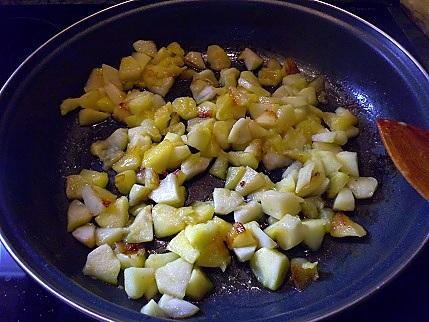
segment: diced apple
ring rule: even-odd
[[[237,209],[240,205],[244,203],[243,197],[237,192],[222,188],[215,188],[213,192],[213,197],[214,203],[215,213],[224,215],[232,212]]]
[[[190,157],[192,153],[187,145],[181,145],[173,148],[173,151],[168,162],[168,169],[175,169],[179,167],[182,163],[185,160]]]
[[[234,223],[231,229],[227,235],[227,244],[229,249],[245,247],[250,246],[257,246],[257,240],[256,240],[251,232],[245,229],[244,225],[240,223],[236,222],[237,223]]]
[[[128,129],[121,128],[113,132],[107,139],[103,140],[97,141],[91,145],[91,153],[96,156],[98,156],[103,163],[105,170],[109,168],[122,157],[123,151],[126,147],[128,142]]]
[[[330,230],[330,235],[334,237],[350,237],[348,236],[357,237],[362,237],[366,235],[365,229],[360,225],[353,221],[346,215],[340,212],[335,213],[331,221]]]
[[[120,271],[120,261],[118,260],[110,246],[105,244],[98,247],[88,254],[86,263],[83,269],[84,274],[95,278],[108,283],[116,285],[117,283],[117,277]]]
[[[303,203],[301,204],[302,208],[302,214],[307,218],[312,219],[319,218],[319,212],[324,206],[324,202],[321,197],[308,197],[310,198],[305,198]]]
[[[209,165],[211,160],[210,158],[202,157],[198,153],[190,156],[181,164],[181,170],[185,175],[185,180],[189,180],[195,176],[205,171]]]
[[[152,254],[146,259],[145,263],[145,267],[152,268],[156,270],[157,269],[167,264],[168,263],[173,261],[179,258],[179,255],[176,254],[171,252],[167,252],[169,253],[157,254]]]
[[[128,231],[124,228],[96,228],[95,233],[95,240],[97,245],[99,246],[103,244],[107,244],[111,246],[116,242],[121,241],[126,234],[127,232]]]
[[[317,268],[318,262],[310,262],[303,258],[293,258],[290,263],[291,273],[291,279],[295,287],[299,290],[303,290],[309,284],[313,281],[317,280],[319,277]]]
[[[277,244],[261,229],[259,225],[255,220],[244,225],[245,228],[252,233],[255,239],[257,240],[258,244],[258,248],[267,248],[271,249],[277,247]]]
[[[326,221],[323,219],[311,219],[302,221],[304,240],[303,239],[304,244],[308,246],[311,250],[315,251],[319,249],[323,241],[324,236],[326,232],[325,227]]]
[[[196,202],[192,204],[193,211],[192,216],[188,218],[188,221],[192,224],[204,223],[213,218],[214,212],[214,208],[211,202]]]
[[[198,111],[195,100],[190,97],[180,97],[175,99],[172,103],[173,109],[173,111],[179,114],[183,119],[188,120],[197,117],[198,113]]]
[[[242,247],[234,248],[232,249],[240,262],[245,262],[251,259],[254,254],[256,250],[256,246],[245,246],[247,247]]]
[[[259,162],[259,161],[253,153],[246,152],[242,151],[231,151],[229,152],[228,153],[228,159],[230,163],[234,166],[248,166],[254,169],[258,168]]]
[[[199,308],[191,303],[181,299],[170,296],[171,295],[164,294],[159,301],[159,306],[169,317],[179,319],[190,317],[196,314],[199,310]]]
[[[287,166],[291,163],[291,159],[281,154],[274,152],[268,152],[263,154],[262,158],[262,162],[263,162],[265,168],[270,171],[278,168],[282,168]]]
[[[352,191],[348,188],[344,188],[339,191],[339,192],[334,201],[333,208],[334,210],[349,211],[353,211],[355,207],[355,200]]]
[[[91,214],[84,204],[78,200],[73,200],[70,204],[68,209],[67,216],[67,231],[70,232],[81,226],[90,222],[92,218]]]
[[[152,216],[151,212],[152,206],[147,206],[140,211],[139,211],[132,224],[128,228],[128,233],[124,240],[125,242],[130,243],[139,243],[151,241],[153,240],[153,225]]]
[[[86,207],[91,214],[95,216],[99,214],[106,208],[104,204],[102,199],[98,196],[92,187],[88,185],[87,185],[82,188],[82,197]]]
[[[92,249],[95,245],[95,225],[89,223],[87,224],[79,227],[72,232],[73,237],[86,246]]]
[[[254,70],[261,66],[263,62],[263,61],[255,52],[248,48],[245,48],[241,53],[239,57],[240,60],[244,60],[247,70]]]
[[[167,140],[162,141],[162,142],[148,150],[144,153],[144,157],[142,163],[145,168],[150,168],[154,169],[158,173],[163,173],[167,168],[168,162],[173,151],[174,147],[173,143]]]
[[[177,214],[177,209],[171,206],[163,204],[156,204],[152,210],[152,216],[154,227],[156,237],[161,238],[173,235],[177,233],[185,228],[185,223],[183,219]]]
[[[333,198],[336,197],[340,190],[341,190],[346,186],[350,179],[350,177],[346,174],[342,172],[334,172],[329,176],[330,180],[330,182],[328,188],[327,194],[329,198]]]
[[[213,289],[213,285],[210,280],[202,270],[198,268],[194,268],[192,271],[190,280],[186,289],[185,296],[191,299],[196,300],[200,300],[209,292]]]
[[[140,168],[142,160],[141,156],[143,151],[141,147],[136,148],[131,148],[133,149],[128,148],[127,152],[114,164],[113,163],[112,169],[119,173],[122,172],[129,170],[134,170],[134,171]]]
[[[258,190],[260,188],[265,184],[265,180],[262,174],[257,172],[251,168],[246,166],[246,170],[244,174],[239,181],[235,188],[235,191],[244,196],[248,195],[249,194],[254,191]]]
[[[348,187],[352,192],[355,198],[358,199],[362,199],[371,198],[373,195],[376,189],[377,189],[378,183],[376,179],[372,177],[360,177],[355,179],[351,179],[348,183]]]
[[[189,282],[192,270],[192,265],[183,259],[179,257],[177,260],[170,262],[163,266],[157,269],[155,273],[156,282],[160,293],[163,294],[168,294],[174,296],[178,298],[184,298],[186,289]]]
[[[338,160],[342,165],[340,170],[345,173],[351,176],[355,177],[359,177],[359,172],[358,165],[357,154],[358,153],[354,152],[342,151],[344,152],[339,152],[336,156]]]
[[[128,200],[125,196],[118,198],[115,202],[111,204],[100,213],[95,219],[97,223],[100,227],[122,227],[126,226],[129,218],[128,209]]]
[[[229,134],[235,122],[235,120],[229,119],[231,120],[220,121],[216,121],[213,128],[213,135],[222,149],[226,150],[231,146],[228,142],[228,140]]]
[[[146,250],[142,249],[135,253],[127,254],[121,253],[117,253],[116,255],[118,259],[119,259],[121,264],[121,268],[124,269],[131,267],[144,267],[145,261],[145,251]]]
[[[148,299],[153,298],[157,293],[157,287],[155,279],[155,270],[151,268],[133,267],[124,269],[124,287],[127,294],[129,298],[134,299],[138,299],[144,296]]]
[[[244,224],[252,221],[260,219],[263,215],[262,207],[261,204],[255,201],[251,201],[239,207],[234,211],[234,218],[235,222],[239,222]]]
[[[221,179],[225,180],[227,175],[228,165],[229,165],[228,158],[222,155],[219,155],[210,169],[209,173],[214,176]]]
[[[175,173],[170,173],[160,182],[160,186],[154,190],[149,194],[149,198],[158,203],[163,203],[169,205],[176,206],[184,201],[179,188],[178,179]]]
[[[228,143],[241,144],[245,144],[251,141],[253,139],[252,138],[249,127],[249,119],[245,118],[240,118],[233,126],[229,134],[228,139]]]
[[[169,243],[167,247],[168,250],[174,252],[187,261],[192,264],[197,260],[200,254],[198,250],[199,249],[194,248],[189,241],[186,236],[185,231],[182,231],[174,237]]]
[[[304,231],[300,218],[286,214],[282,219],[275,223],[267,227],[264,231],[267,235],[276,241],[282,249],[287,250],[292,248],[300,243],[304,240]]]
[[[264,192],[261,202],[263,210],[263,212],[280,220],[285,214],[297,215],[301,210],[301,206],[300,204],[303,200],[292,193],[286,192],[282,192],[271,190]]]
[[[80,176],[87,180],[90,184],[95,185],[102,188],[105,188],[108,183],[108,174],[105,172],[100,172],[92,170],[86,169],[82,169],[80,173]]]
[[[148,303],[141,308],[140,312],[146,315],[158,318],[165,318],[169,317],[167,315],[152,298]]]
[[[238,184],[246,171],[246,168],[241,166],[242,167],[229,167],[227,173],[225,184],[225,188],[231,190],[235,188]]]
[[[218,267],[224,272],[229,264],[230,264],[231,260],[228,250],[223,242],[221,238],[217,238],[202,249],[198,249],[200,250],[200,255],[196,263],[197,266],[204,267],[210,267],[214,268]]]
[[[250,262],[250,266],[253,272],[260,283],[265,287],[270,289],[274,291],[278,289],[281,285],[285,279],[287,272],[289,268],[289,260],[287,256],[283,254],[276,250],[265,248],[261,248],[255,253]]]
[[[120,173],[115,176],[115,185],[121,194],[126,195],[129,193],[132,187],[136,182],[136,175],[135,171],[131,170],[127,170],[125,171]]]
[[[145,186],[138,184],[134,184],[131,188],[131,189],[129,193],[129,205],[130,207],[135,206],[147,200],[149,195],[152,190],[149,188]]]

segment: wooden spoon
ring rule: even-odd
[[[378,119],[377,125],[386,148],[395,165],[411,185],[427,200],[429,200],[429,133],[423,130],[405,123],[386,119]]]

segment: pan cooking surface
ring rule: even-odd
[[[401,269],[427,239],[429,206],[397,173],[385,153],[375,128],[374,119],[380,116],[402,120],[428,129],[429,83],[427,75],[392,41],[356,19],[320,3],[310,1],[304,8],[298,2],[280,3],[268,1],[211,1],[179,2],[155,6],[139,10],[140,2],[127,3],[95,16],[60,35],[30,58],[0,93],[0,106],[5,110],[0,116],[0,169],[8,169],[0,172],[0,228],[3,239],[27,270],[53,290],[80,308],[98,316],[119,320],[141,320],[140,308],[145,301],[130,301],[123,290],[83,276],[81,272],[88,250],[78,244],[66,230],[66,211],[68,203],[64,193],[64,176],[89,166],[95,169],[100,165],[89,155],[88,146],[96,139],[107,137],[118,124],[107,122],[94,127],[79,128],[75,115],[62,118],[57,109],[64,97],[80,95],[90,69],[103,63],[118,65],[119,58],[130,52],[133,39],[149,38],[162,45],[176,40],[189,50],[203,49],[209,44],[219,44],[236,51],[248,47],[295,58],[309,74],[322,74],[328,77],[329,108],[347,104],[358,115],[361,134],[347,147],[361,154],[360,170],[364,176],[375,176],[381,184],[373,199],[359,202],[355,218],[370,232],[366,238],[358,242],[326,239],[321,252],[306,254],[299,248],[288,255],[305,255],[320,262],[321,279],[302,292],[297,292],[288,284],[279,292],[271,292],[259,288],[249,271],[234,263],[229,274],[214,274],[215,292],[201,303],[202,313],[194,319],[260,320],[309,320],[330,314],[357,301],[382,285]],[[191,184],[190,195],[194,198],[206,198],[218,182],[200,176]],[[184,88],[178,87],[171,95],[184,95]],[[166,244],[158,242],[153,246],[154,251],[162,249]]]

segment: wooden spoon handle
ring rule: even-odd
[[[429,200],[429,133],[423,130],[405,123],[386,119],[378,119],[377,125],[386,148],[395,165],[411,185],[427,200]]]

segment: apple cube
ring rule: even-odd
[[[345,187],[350,180],[350,177],[346,174],[342,172],[334,172],[329,176],[330,180],[327,193],[329,199],[330,198],[335,198],[339,192],[341,190]]]
[[[334,210],[349,211],[353,211],[355,207],[355,200],[352,191],[348,188],[344,188],[339,191],[339,192],[334,201],[333,208]]]
[[[296,215],[301,211],[301,202],[303,202],[303,198],[298,197],[293,193],[270,190],[263,193],[261,201],[263,212],[277,219],[281,219],[285,214]]]
[[[330,235],[334,237],[347,237],[351,236],[354,237],[362,237],[366,235],[365,229],[360,225],[353,221],[346,215],[340,212],[334,214],[331,221],[330,228]]]
[[[183,197],[181,192],[179,188],[178,179],[175,173],[171,173],[165,177],[160,183],[159,187],[154,190],[149,194],[149,198],[159,204],[161,203],[173,206],[177,205],[183,201]]]
[[[160,293],[164,294],[168,294],[174,296],[178,298],[182,298],[185,296],[185,292],[190,279],[191,274],[193,265],[181,258],[177,259],[177,260],[170,262],[163,266],[157,269],[155,273],[156,283],[158,287]]]
[[[134,184],[131,188],[130,192],[129,193],[129,206],[134,206],[139,204],[147,200],[149,195],[152,190],[152,189],[149,188],[145,186],[138,184]]]
[[[192,271],[190,280],[186,289],[185,296],[193,300],[200,300],[209,292],[213,289],[213,285],[210,280],[202,270],[198,268],[194,268]]]
[[[214,208],[211,202],[196,202],[192,204],[193,211],[192,216],[187,219],[193,224],[203,223],[213,218],[214,212]]]
[[[290,263],[291,273],[291,279],[295,287],[299,290],[303,290],[309,284],[313,281],[317,280],[319,277],[317,268],[318,262],[310,262],[303,258],[293,258]]]
[[[88,254],[86,263],[83,269],[83,274],[87,275],[108,283],[116,285],[117,283],[117,278],[121,268],[120,261],[118,260],[110,246],[105,244],[98,247]]]
[[[87,224],[79,227],[72,232],[73,237],[86,246],[90,248],[92,248],[96,245],[95,238],[95,225],[94,225],[90,223]]]
[[[265,287],[269,289],[274,291],[278,289],[281,285],[285,279],[287,272],[289,268],[289,260],[287,256],[274,249],[262,248],[256,251],[250,262],[250,266],[254,274],[260,283]]]
[[[154,146],[145,152],[143,157],[142,166],[146,168],[150,168],[154,169],[158,173],[163,173],[167,168],[169,160],[174,148],[174,144],[167,140],[165,140],[158,144],[159,145]]]
[[[193,246],[187,238],[185,232],[186,231],[182,231],[174,237],[169,243],[167,247],[167,250],[174,252],[187,261],[192,264],[198,259],[199,255],[199,250],[194,247]]]
[[[358,161],[356,152],[352,152],[344,151],[343,152],[339,152],[336,156],[338,160],[341,164],[341,166],[340,170],[345,173],[353,177],[359,177]]]
[[[124,240],[125,242],[130,243],[139,243],[151,241],[153,240],[153,226],[151,210],[152,208],[151,206],[147,206],[139,211],[132,224],[128,228],[128,233]]]
[[[149,255],[145,262],[145,267],[152,268],[156,270],[157,269],[167,264],[168,263],[173,261],[179,258],[177,254],[170,252],[166,253],[160,254],[153,254]]]
[[[303,239],[304,244],[308,246],[311,250],[315,251],[319,249],[323,241],[324,236],[326,232],[325,229],[326,220],[322,219],[311,219],[302,221],[304,240]]]
[[[158,318],[167,318],[167,316],[166,314],[152,298],[146,305],[144,305],[140,311],[142,313],[146,315]]]
[[[67,231],[70,232],[81,226],[90,222],[92,218],[92,216],[88,209],[87,209],[83,203],[78,200],[73,200],[70,204],[68,209],[67,216]]]
[[[225,188],[231,190],[235,188],[238,184],[245,173],[246,172],[246,168],[241,166],[242,167],[229,167],[227,171],[227,174],[225,184]]]
[[[126,170],[126,171],[119,173],[115,176],[115,185],[119,192],[124,195],[127,195],[130,191],[132,187],[136,182],[136,174],[134,170]]]
[[[255,201],[251,201],[239,207],[234,211],[234,218],[235,222],[239,222],[244,224],[252,221],[260,219],[263,215],[262,207],[261,204]]]
[[[245,172],[239,181],[235,188],[235,192],[236,191],[242,195],[245,196],[257,190],[262,187],[266,183],[264,178],[262,174],[257,172],[251,168],[250,167],[246,167],[246,171]]]
[[[258,248],[269,248],[269,249],[277,247],[277,244],[261,229],[259,225],[256,221],[252,221],[252,222],[247,223],[243,226],[254,235],[252,236],[257,240],[258,244]]]
[[[195,315],[199,310],[199,308],[191,303],[181,299],[170,296],[171,295],[164,294],[160,299],[158,303],[159,307],[171,318],[181,319],[189,317]]]
[[[243,197],[237,192],[222,188],[215,188],[213,192],[213,197],[214,203],[215,213],[225,215],[230,213],[237,209],[240,205],[244,203]]]
[[[124,284],[125,290],[129,298],[134,299],[138,299],[144,296],[149,300],[157,294],[157,287],[155,279],[155,271],[153,268],[129,267],[124,270]]]
[[[115,202],[111,204],[100,213],[95,219],[97,223],[100,227],[110,227],[108,228],[116,227],[124,227],[128,222],[129,217],[128,210],[128,200],[125,196],[118,198]]]
[[[276,241],[282,249],[287,250],[292,248],[300,243],[304,240],[304,231],[300,218],[287,214],[277,222],[267,227],[264,231],[267,235]]]
[[[117,253],[116,255],[118,259],[119,259],[121,264],[121,268],[124,269],[131,267],[144,267],[145,261],[145,251],[146,250],[142,249],[135,253],[129,254]]]
[[[205,171],[209,165],[211,160],[210,158],[202,157],[201,157],[199,153],[190,156],[182,163],[180,168],[181,170],[185,175],[185,180],[189,180],[195,176]]]
[[[377,189],[378,183],[376,179],[372,177],[360,177],[355,179],[351,179],[348,183],[348,187],[352,192],[355,198],[358,199],[362,199],[371,198],[373,195],[376,189]]]
[[[246,230],[244,226],[240,223],[234,223],[231,230],[230,231],[227,236],[227,244],[229,249],[236,248],[238,248],[250,246],[255,246],[257,245],[257,241],[253,236],[253,235],[250,231]]]
[[[228,143],[239,144],[245,144],[251,141],[252,137],[250,132],[249,125],[250,120],[246,118],[241,118],[235,122],[229,134],[228,139]]]
[[[121,241],[126,234],[127,232],[126,228],[96,228],[95,233],[95,240],[97,245],[99,246],[103,244],[113,245],[116,242]]]
[[[230,263],[231,259],[228,250],[225,245],[221,238],[217,238],[214,240],[205,247],[198,250],[200,251],[200,255],[196,263],[197,266],[204,267],[210,267],[214,268],[219,267],[224,272]]]
[[[177,209],[171,206],[163,204],[156,204],[152,210],[152,216],[154,228],[155,233],[156,237],[161,238],[173,235],[177,233],[185,228],[185,224],[184,219],[178,216]]]
[[[240,262],[244,262],[250,260],[255,252],[257,247],[255,246],[245,246],[247,247],[242,247],[234,248],[232,249]]]

